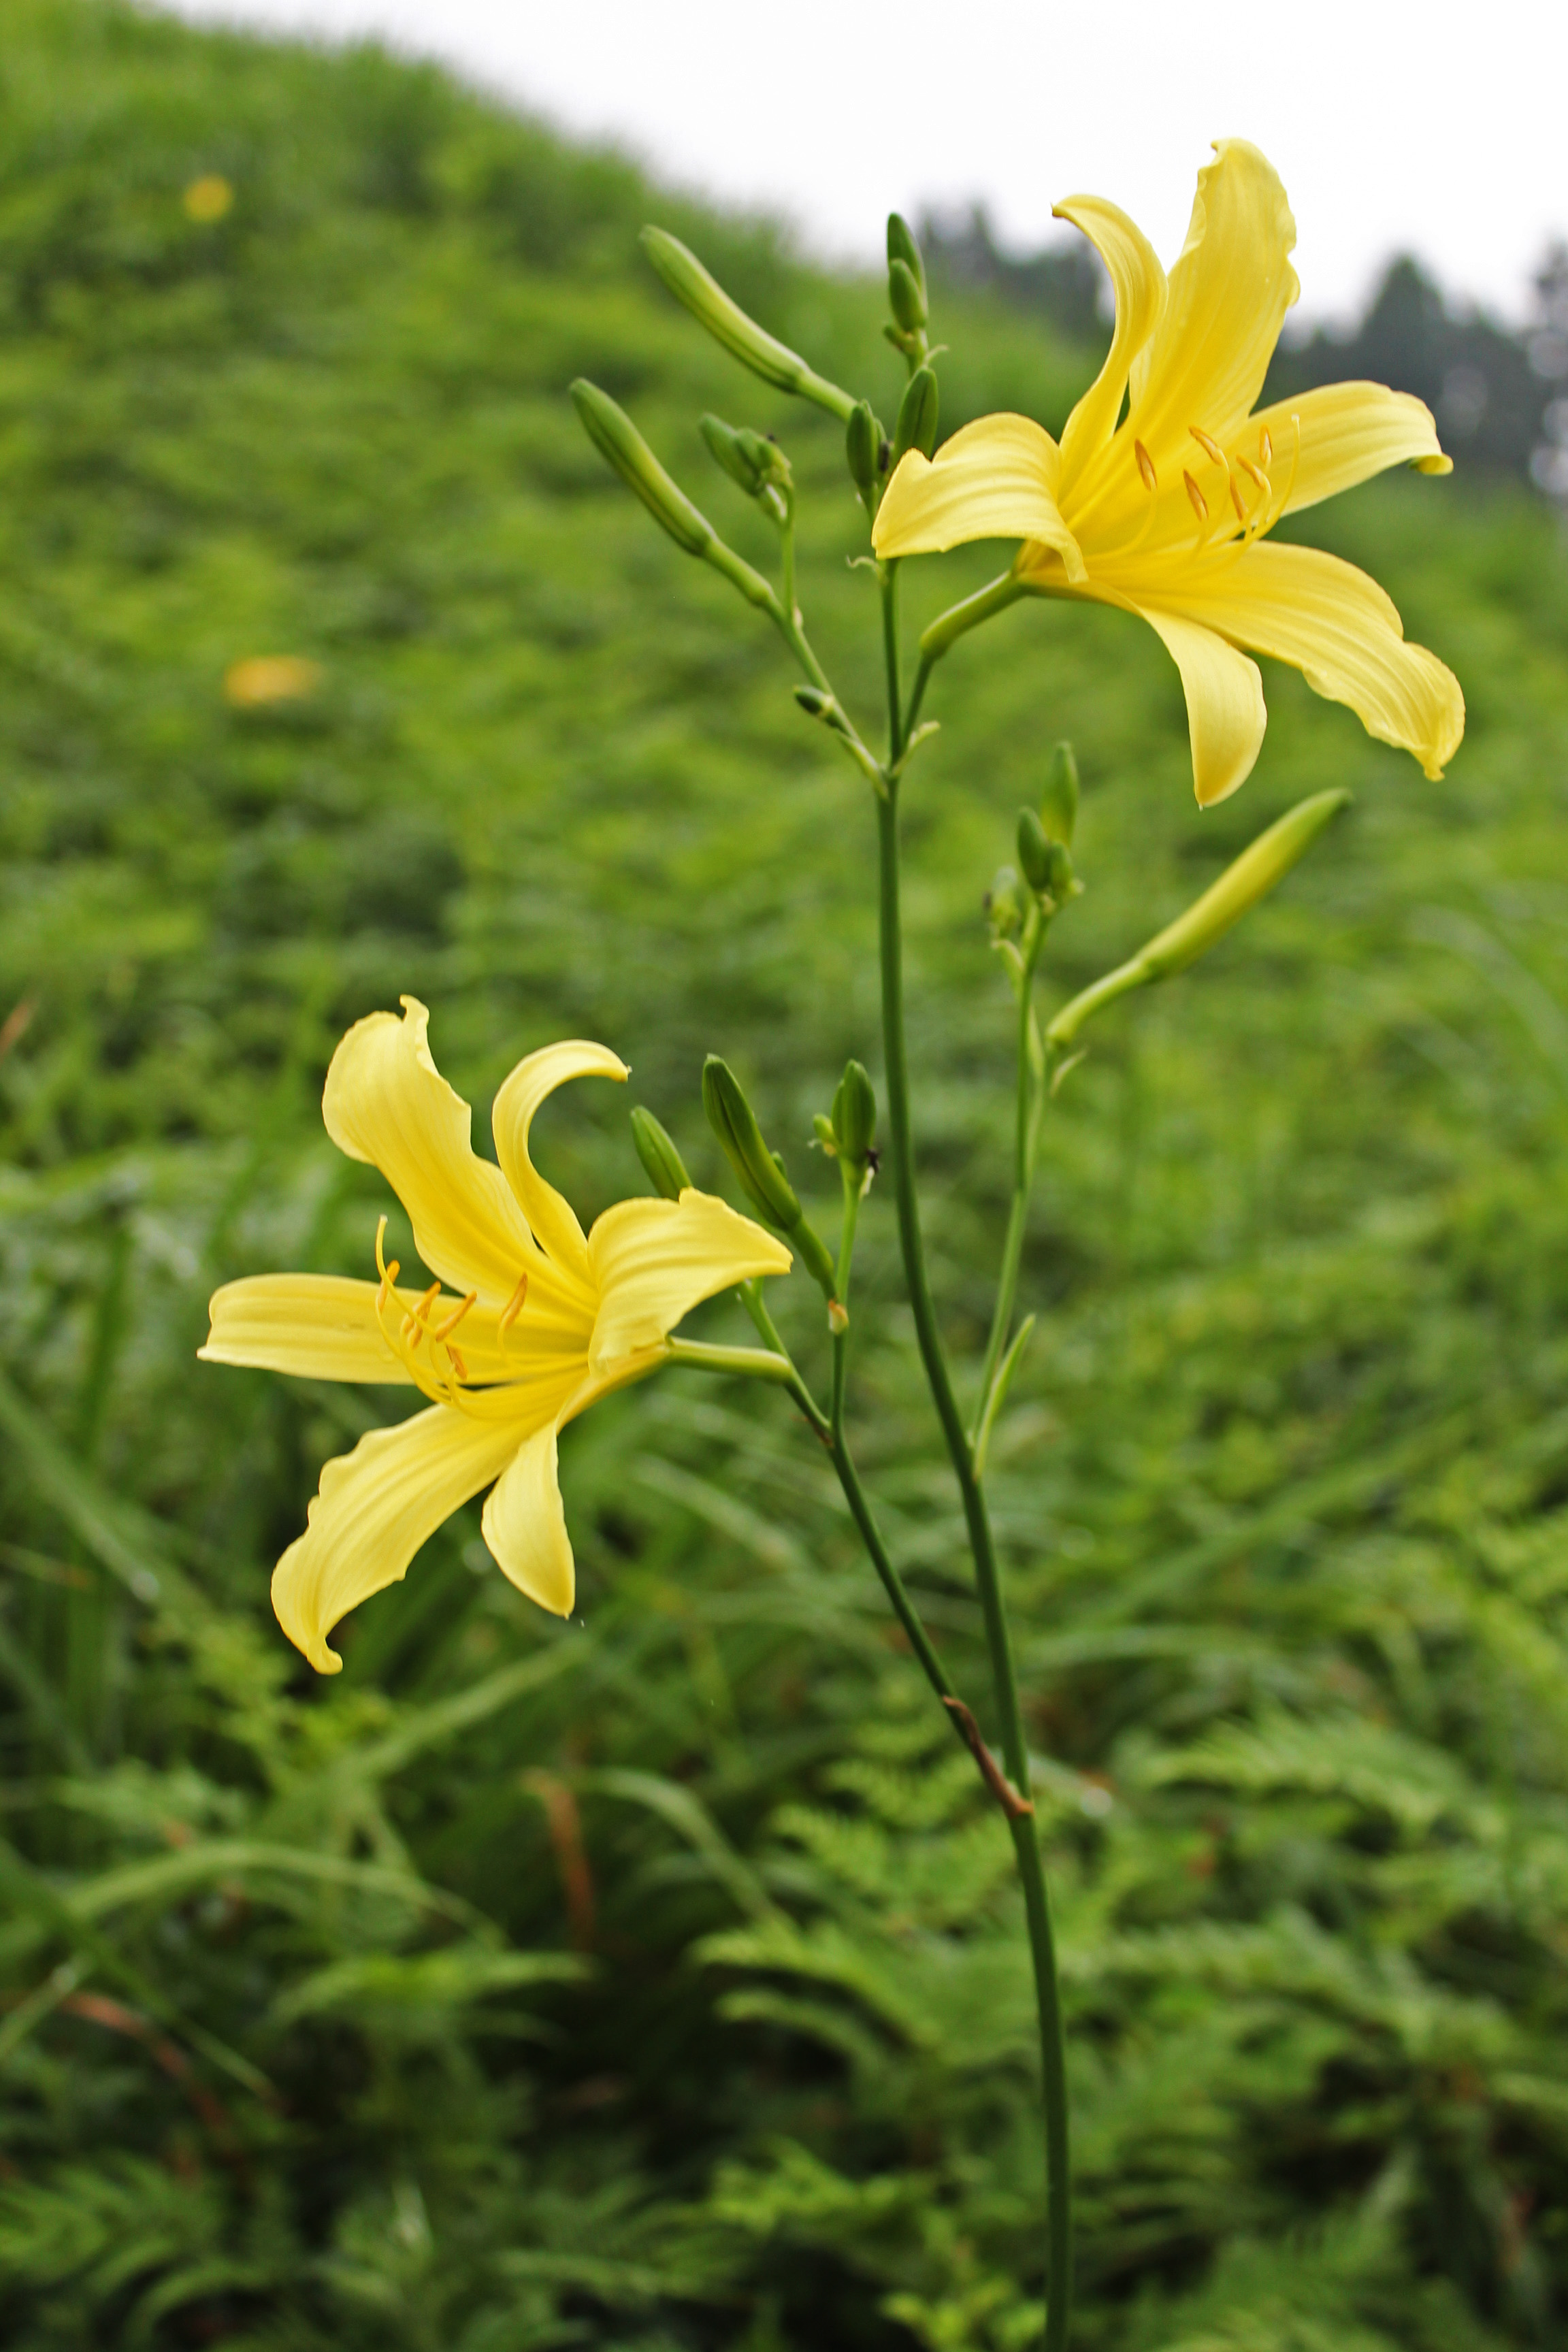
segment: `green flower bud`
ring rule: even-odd
[[[607,394],[584,378],[572,383],[571,395],[585,431],[606,461],[677,543],[691,555],[704,556],[717,542],[711,527],[667,474],[623,410]]]
[[[1051,852],[1053,845],[1035,812],[1026,807],[1019,811],[1016,836],[1018,867],[1031,888],[1041,895],[1051,889]]]
[[[810,685],[801,684],[794,687],[793,693],[797,704],[807,715],[818,719],[831,719],[837,709],[834,696]]]
[[[861,400],[853,408],[846,426],[846,456],[850,476],[868,511],[874,512],[880,488],[880,451],[885,436],[868,404]]]
[[[832,1119],[825,1114],[817,1113],[812,1118],[816,1138],[818,1144],[827,1157],[836,1159],[838,1155],[838,1140]]]
[[[1330,821],[1349,803],[1351,794],[1342,788],[1314,795],[1300,803],[1258,836],[1193,906],[1145,946],[1137,960],[1150,980],[1160,980],[1178,972],[1206,951],[1291,870]]]
[[[900,403],[893,440],[892,461],[895,465],[910,447],[930,458],[935,446],[939,403],[938,385],[934,371],[928,365],[921,365],[910,379]]]
[[[887,226],[887,257],[890,267],[895,261],[902,263],[915,279],[923,302],[926,295],[926,280],[922,258],[917,240],[901,215],[895,212],[889,215]]]
[[[633,1108],[630,1115],[634,1143],[640,1163],[656,1191],[667,1200],[675,1201],[690,1186],[690,1178],[671,1139],[661,1124],[648,1110],[639,1106]]]
[[[792,1232],[802,1218],[801,1203],[790,1184],[782,1161],[769,1152],[745,1095],[724,1060],[711,1055],[705,1061],[702,1076],[703,1105],[710,1125],[744,1192],[761,1214],[784,1232]]]
[[[1095,1012],[1134,989],[1173,976],[1205,953],[1287,875],[1352,796],[1342,788],[1310,796],[1266,830],[1186,911],[1147,943],[1135,956],[1081,992],[1055,1016],[1047,1032],[1047,1048],[1058,1057],[1072,1046],[1084,1023]]]
[[[667,287],[728,352],[775,388],[809,398],[846,420],[854,406],[853,396],[817,375],[802,358],[763,330],[727,295],[696,257],[676,238],[650,226],[642,231],[641,242],[648,258]]]
[[[831,1122],[839,1154],[853,1165],[863,1167],[873,1146],[877,1122],[877,1101],[868,1072],[858,1061],[852,1058],[847,1065],[833,1100]]]
[[[888,281],[889,305],[897,327],[906,335],[914,335],[925,327],[928,316],[925,294],[914,272],[901,257],[889,262]]]
[[[1070,848],[1073,840],[1079,801],[1079,777],[1071,742],[1060,741],[1055,749],[1040,809],[1041,824],[1047,838]]]

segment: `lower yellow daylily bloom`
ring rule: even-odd
[[[1143,234],[1113,204],[1078,196],[1055,207],[1095,244],[1113,283],[1117,320],[1101,373],[1070,414],[1059,445],[1037,422],[1014,415],[990,415],[959,431],[931,459],[909,451],[889,481],[872,531],[879,557],[901,557],[992,537],[1023,540],[1012,575],[1020,590],[1102,602],[1139,614],[1156,630],[1177,665],[1185,690],[1197,800],[1205,807],[1232,793],[1251,772],[1267,726],[1260,675],[1243,646],[1298,667],[1319,695],[1349,704],[1374,737],[1412,751],[1436,778],[1463,737],[1465,703],[1457,679],[1430,652],[1405,642],[1399,614],[1381,588],[1353,566],[1313,549],[1261,542],[1279,520],[1400,462],[1432,474],[1450,471],[1430,413],[1419,400],[1368,382],[1325,386],[1258,411],[1255,407],[1285,314],[1300,289],[1289,260],[1296,227],[1279,177],[1258,149],[1237,140],[1216,142],[1216,160],[1202,170],[1186,243],[1168,278]]]
[[[303,1534],[278,1561],[271,1595],[282,1629],[321,1673],[342,1668],[325,1636],[352,1607],[404,1576],[414,1553],[444,1519],[487,1486],[483,1536],[503,1571],[531,1600],[563,1616],[574,1605],[574,1565],[557,1480],[557,1433],[596,1399],[652,1371],[668,1354],[668,1334],[695,1304],[748,1277],[787,1272],[792,1256],[780,1242],[715,1198],[688,1188],[678,1200],[631,1199],[606,1209],[585,1236],[569,1203],[534,1170],[528,1149],[531,1118],[547,1095],[567,1079],[590,1074],[625,1080],[628,1069],[605,1047],[579,1040],[549,1046],[521,1060],[496,1097],[492,1120],[499,1168],[473,1153],[470,1109],[440,1076],[427,1048],[426,1006],[405,995],[403,1018],[379,1012],[358,1023],[339,1045],[327,1076],[322,1111],[329,1134],[348,1157],[377,1166],[403,1204],[432,1283],[399,1288],[397,1263],[384,1260],[384,1217],[374,1242],[378,1281],[287,1274],[237,1280],[214,1295],[205,1360],[332,1380],[415,1385],[430,1409],[363,1437],[351,1454],[327,1463]]]

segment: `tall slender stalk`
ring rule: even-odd
[[[928,1277],[914,1169],[903,994],[898,766],[907,740],[900,692],[896,568],[887,566],[882,583],[884,645],[889,713],[889,785],[877,805],[879,860],[879,940],[885,1068],[892,1167],[902,1258],[921,1359],[959,1489],[985,1624],[1004,1758],[1016,1790],[1027,1796],[1028,1764],[1010,1634],[987,1507],[949,1371]],[[1048,1897],[1034,1815],[1023,1812],[1008,1816],[1025,1898],[1040,2032],[1047,2173],[1048,2290],[1045,2352],[1065,2352],[1070,2313],[1072,2257],[1069,2138],[1063,2022]]]

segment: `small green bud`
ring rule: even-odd
[[[677,1201],[684,1191],[690,1189],[690,1178],[672,1140],[659,1121],[645,1107],[634,1107],[630,1116],[635,1148],[643,1169],[658,1192],[668,1201]]]
[[[773,486],[787,486],[792,478],[788,463],[774,443],[747,428],[732,428],[713,415],[704,415],[700,421],[700,430],[716,463],[748,495],[761,498]]]
[[[889,266],[896,261],[901,262],[915,278],[923,301],[926,294],[926,280],[922,258],[917,240],[903,217],[895,212],[889,215],[887,226],[887,257]]]
[[[889,306],[897,327],[906,335],[914,335],[925,327],[928,316],[926,299],[919,279],[902,258],[895,258],[889,263],[888,282]]]
[[[895,466],[908,450],[913,447],[929,459],[935,446],[938,419],[939,397],[936,375],[929,365],[921,365],[910,379],[901,400],[896,425],[892,451],[892,461]]]
[[[1072,744],[1064,740],[1056,745],[1041,804],[1040,818],[1047,838],[1071,848],[1079,802],[1079,779]]]
[[[711,1055],[705,1061],[702,1076],[703,1105],[710,1125],[745,1193],[764,1218],[785,1232],[793,1231],[802,1217],[801,1204],[777,1156],[769,1152],[746,1097],[725,1061]]]
[[[586,432],[605,460],[680,547],[692,555],[703,556],[717,543],[711,526],[667,474],[628,417],[614,400],[585,379],[578,379],[570,386],[572,398]]]
[[[838,1141],[833,1122],[826,1114],[817,1113],[812,1118],[816,1141],[826,1156],[833,1159],[838,1156]]]
[[[1009,938],[1022,929],[1025,910],[1018,895],[1018,874],[1010,865],[999,868],[984,898],[984,907],[994,936],[1001,939]]]
[[[1031,888],[1040,895],[1051,890],[1051,852],[1054,845],[1034,810],[1026,807],[1019,811],[1016,836],[1018,867]]]
[[[810,685],[799,683],[792,690],[798,706],[810,717],[820,719],[831,719],[837,709],[834,696]]]
[[[847,1065],[833,1100],[831,1124],[839,1154],[852,1165],[863,1167],[873,1147],[877,1122],[877,1101],[868,1072],[858,1061],[852,1058]]]
[[[884,436],[880,426],[868,402],[859,401],[852,411],[846,425],[846,457],[851,478],[868,511],[874,512],[880,488],[880,451]]]
[[[1059,907],[1070,897],[1081,894],[1082,885],[1078,882],[1070,854],[1061,843],[1054,842],[1049,845],[1048,881],[1047,885],[1047,892]]]
[[[738,306],[688,248],[666,231],[650,226],[643,229],[640,241],[651,263],[669,290],[728,352],[775,388],[807,397],[846,420],[854,405],[852,396],[816,374],[800,356],[768,334]]]

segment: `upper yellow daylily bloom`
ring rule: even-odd
[[[537,1603],[565,1616],[574,1604],[574,1565],[557,1480],[557,1433],[595,1400],[664,1361],[670,1330],[698,1302],[747,1277],[787,1272],[792,1257],[781,1243],[719,1200],[689,1188],[678,1200],[635,1198],[605,1210],[586,1237],[568,1202],[532,1167],[528,1132],[539,1104],[565,1079],[590,1074],[625,1080],[627,1067],[604,1046],[577,1040],[547,1047],[521,1060],[497,1095],[491,1118],[500,1167],[473,1153],[470,1109],[440,1076],[428,1051],[426,1007],[405,995],[403,1018],[379,1012],[355,1024],[337,1048],[327,1076],[322,1113],[331,1138],[349,1157],[377,1166],[403,1204],[432,1284],[398,1288],[398,1265],[383,1259],[384,1217],[374,1243],[379,1282],[307,1275],[263,1276],[229,1284],[214,1295],[205,1360],[354,1382],[415,1384],[431,1409],[363,1438],[351,1454],[327,1463],[302,1535],[278,1561],[271,1595],[281,1627],[321,1673],[342,1667],[325,1637],[349,1609],[403,1576],[415,1552],[441,1522],[487,1485],[483,1537],[506,1575]]]
[[[1245,782],[1259,751],[1267,720],[1259,673],[1242,646],[1296,666],[1318,694],[1350,704],[1373,736],[1412,751],[1435,778],[1462,739],[1465,704],[1458,680],[1430,652],[1405,643],[1399,614],[1381,588],[1357,568],[1313,549],[1262,543],[1277,521],[1402,461],[1431,474],[1451,470],[1421,401],[1366,382],[1327,386],[1255,410],[1285,314],[1300,289],[1289,260],[1296,227],[1278,174],[1256,147],[1232,139],[1201,173],[1186,243],[1168,278],[1142,231],[1111,203],[1077,196],[1055,207],[1095,244],[1113,283],[1117,320],[1101,373],[1072,411],[1058,446],[1038,424],[1016,415],[990,415],[958,432],[929,460],[910,450],[892,475],[875,522],[872,543],[883,559],[936,551],[985,537],[1022,539],[1014,575],[1025,589],[1119,604],[1150,622],[1177,664],[1186,696],[1197,800],[1206,807]]]

